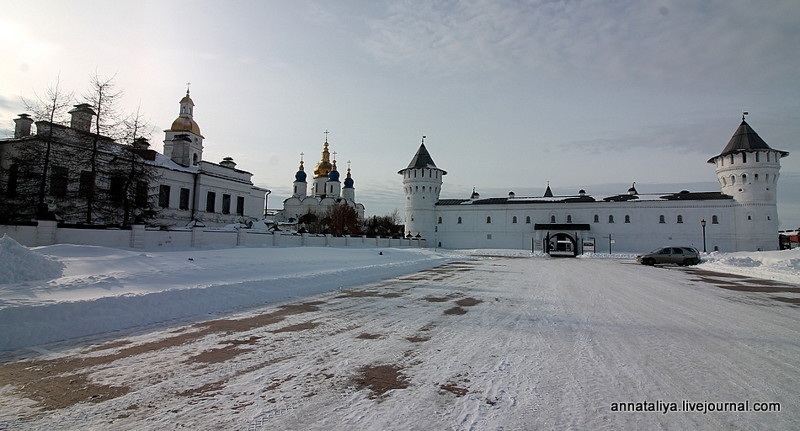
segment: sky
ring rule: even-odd
[[[541,196],[548,182],[555,194],[575,194],[580,188],[597,197],[626,192],[634,180],[639,193],[719,190],[712,165],[705,163],[724,148],[747,110],[748,122],[771,147],[792,153],[783,160],[778,195],[781,229],[800,227],[800,54],[800,2],[792,0],[626,1],[533,1],[487,0],[415,1],[102,1],[35,1],[24,6],[4,0],[0,23],[0,137],[13,134],[13,118],[25,110],[20,98],[35,98],[57,81],[80,98],[93,74],[112,78],[123,93],[119,106],[124,113],[140,109],[153,126],[152,148],[163,151],[163,132],[177,116],[189,81],[195,118],[205,139],[204,159],[215,163],[232,156],[240,168],[253,173],[253,183],[272,190],[268,207],[277,209],[289,195],[302,152],[309,172],[320,159],[325,130],[343,175],[350,160],[358,200],[366,206],[366,215],[383,215],[404,207],[400,170],[409,164],[422,139],[438,167],[446,170],[441,198],[468,198],[474,186],[484,196]]]

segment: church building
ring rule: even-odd
[[[349,206],[354,209],[359,219],[363,220],[365,208],[363,204],[356,202],[354,182],[348,162],[347,172],[342,186],[335,156],[332,160],[327,137],[328,131],[323,146],[322,157],[315,167],[313,173],[313,177],[310,184],[308,182],[301,153],[301,161],[293,183],[292,196],[284,200],[284,207],[276,216],[276,221],[292,223],[298,223],[301,217],[309,213],[317,215],[325,213],[329,207],[336,204]],[[311,189],[309,194],[309,185]]]
[[[151,149],[148,140],[140,138],[131,143],[121,143],[109,137],[98,135],[91,131],[92,118],[97,114],[88,104],[80,104],[70,111],[71,119],[69,125],[35,120],[22,113],[16,120],[14,138],[0,139],[0,193],[7,202],[24,202],[17,207],[25,209],[25,194],[41,176],[41,160],[35,160],[37,172],[31,176],[29,165],[22,164],[26,149],[46,149],[51,161],[41,189],[45,191],[50,216],[63,223],[86,223],[86,213],[91,212],[91,224],[110,225],[141,223],[165,227],[180,227],[191,225],[218,227],[238,223],[246,224],[263,218],[267,189],[255,186],[250,172],[239,169],[231,157],[226,157],[217,164],[203,159],[204,138],[193,115],[194,105],[188,90],[179,103],[179,115],[165,132],[163,154]],[[134,178],[136,199],[140,208],[155,210],[154,215],[144,216],[144,211],[132,211],[128,219],[121,218],[119,208],[126,204],[118,189],[129,180],[120,160],[126,160],[150,173]],[[106,205],[103,211],[79,211],[74,208],[85,208],[90,196],[96,200],[105,199]],[[94,144],[97,149],[96,169],[90,171],[90,156]],[[30,215],[12,214],[6,218],[19,221]]]
[[[486,248],[505,249],[524,249],[558,255],[576,255],[589,252],[646,252],[666,245],[691,246],[701,251],[740,251],[775,250],[779,247],[776,191],[781,158],[788,156],[789,152],[773,149],[752,129],[743,116],[741,123],[722,152],[707,161],[714,166],[721,190],[705,192],[680,191],[672,193],[644,194],[637,191],[634,183],[626,194],[595,198],[582,189],[575,195],[557,196],[549,188],[539,197],[517,196],[511,191],[507,197],[482,198],[475,189],[469,198],[440,199],[440,191],[446,171],[437,167],[423,142],[407,167],[397,172],[402,175],[405,198],[405,230],[407,235],[425,237],[428,246],[456,249]]]

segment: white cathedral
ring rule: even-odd
[[[665,245],[692,246],[701,251],[749,251],[778,249],[778,220],[776,194],[781,158],[788,156],[789,152],[773,149],[748,125],[743,116],[741,124],[720,154],[709,159],[708,163],[714,164],[721,191],[639,194],[634,185],[625,194],[596,199],[581,189],[577,195],[554,196],[549,186],[542,197],[522,197],[510,192],[507,197],[482,198],[474,190],[470,199],[440,199],[439,195],[446,171],[437,167],[423,142],[408,166],[397,173],[402,174],[405,199],[405,231],[408,236],[425,238],[427,246],[457,249],[487,248],[502,249],[526,249],[553,254],[576,255],[588,252],[646,252]]]
[[[313,172],[314,176],[311,183],[311,191],[309,195],[307,178],[302,157],[293,184],[292,196],[283,201],[284,207],[276,216],[277,221],[292,223],[298,223],[299,219],[306,214],[322,215],[330,206],[337,204],[350,206],[355,210],[359,219],[363,220],[365,208],[363,204],[356,202],[354,182],[349,165],[342,188],[335,153],[332,161],[326,132],[326,137],[323,145],[322,158],[317,164]]]

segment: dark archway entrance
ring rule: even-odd
[[[543,248],[546,253],[552,256],[570,256],[572,257],[577,256],[578,252],[577,242],[576,238],[569,234],[561,232],[551,234],[548,232],[544,239]]]

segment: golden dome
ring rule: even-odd
[[[315,166],[314,173],[316,178],[323,177],[327,177],[334,167],[330,162],[330,154],[328,148],[329,144],[326,140],[324,144],[324,149],[322,153],[322,160]]]
[[[188,117],[183,116],[179,116],[172,124],[168,131],[188,131],[193,133],[197,135],[201,135],[201,133],[198,124],[192,119]]]

